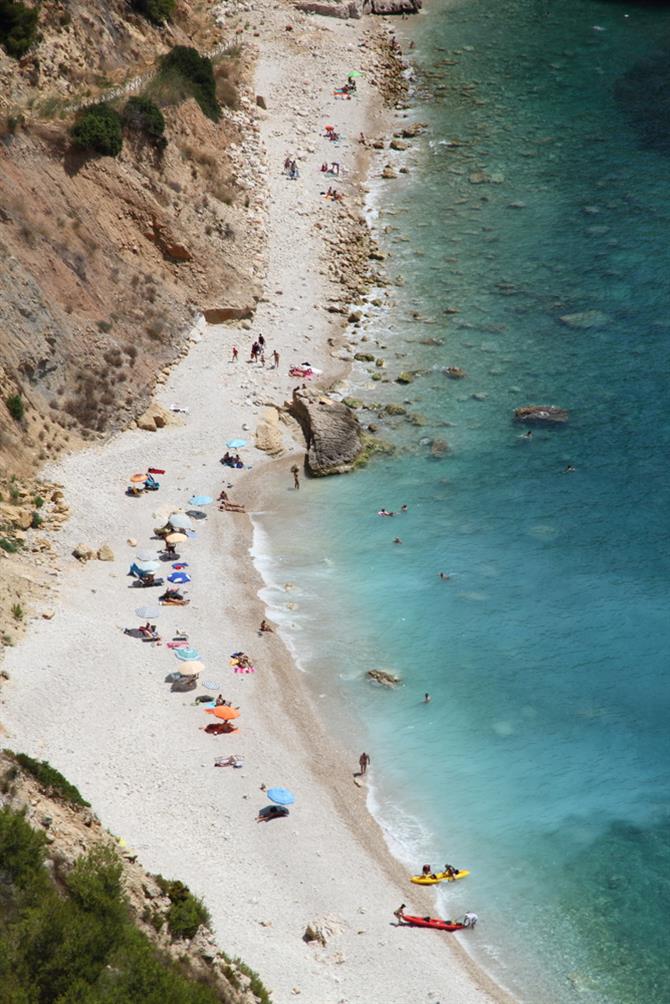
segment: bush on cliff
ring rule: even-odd
[[[14,753],[8,749],[3,751],[9,756],[27,772],[33,776],[46,790],[48,794],[57,796],[70,803],[84,807],[89,807],[90,803],[85,800],[76,787],[72,784],[57,770],[46,761],[39,761],[23,753]]]
[[[45,866],[46,837],[32,829],[22,814],[0,807],[0,996],[4,1004],[46,1004],[55,1000],[62,1004],[185,1004],[221,1004],[221,996],[208,986],[188,978],[175,963],[162,955],[134,925],[122,892],[120,861],[110,847],[99,847],[80,859],[65,880],[59,892]]]
[[[31,8],[16,0],[0,0],[0,43],[8,54],[17,59],[21,58],[39,39],[37,27],[38,17],[38,8]]]
[[[132,0],[132,7],[154,24],[161,25],[171,20],[173,16],[175,7],[175,0]]]
[[[71,129],[71,135],[76,144],[83,149],[103,155],[116,156],[121,152],[123,141],[121,116],[110,106],[104,103],[91,106],[82,111]]]
[[[170,907],[167,914],[167,920],[170,931],[175,937],[192,939],[200,926],[209,924],[210,918],[208,911],[200,899],[192,894],[186,885],[179,881],[165,880],[162,875],[157,875],[156,880],[163,893],[170,898]]]
[[[176,46],[162,58],[160,71],[156,84],[158,91],[166,102],[179,101],[191,96],[196,100],[204,114],[215,122],[219,120],[221,113],[216,94],[216,84],[211,60],[192,47]]]
[[[156,146],[164,146],[165,119],[157,105],[143,97],[130,97],[124,108],[122,115],[123,125],[140,133]]]

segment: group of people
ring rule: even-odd
[[[443,871],[443,874],[452,879],[457,877],[460,871],[461,870],[449,864],[445,864]],[[422,867],[422,876],[429,878],[435,879],[438,877],[429,864],[424,864]]]
[[[299,176],[299,171],[296,160],[288,154],[284,162],[284,173],[292,180],[297,180]]]
[[[244,465],[238,453],[232,454],[227,451],[220,460],[220,463],[225,466],[232,468],[242,469]]]

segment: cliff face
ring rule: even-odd
[[[123,902],[135,927],[160,953],[159,958],[177,963],[176,972],[194,984],[208,989],[207,995],[188,997],[188,1001],[219,1001],[223,1004],[267,1004],[269,997],[259,978],[240,961],[233,962],[220,951],[206,922],[198,924],[198,916],[207,912],[182,884],[148,874],[137,861],[137,855],[120,840],[104,830],[77,790],[48,765],[25,758],[25,764],[17,762],[14,754],[0,751],[0,848],[5,840],[6,856],[0,855],[0,936],[9,928],[11,945],[11,925],[17,922],[12,901],[12,890],[19,864],[33,853],[36,840],[41,847],[47,872],[57,888],[67,900],[68,881],[78,863],[104,855],[120,869],[120,886]],[[50,942],[45,944],[40,963],[47,969],[58,964],[65,969],[65,978],[75,980],[75,973],[67,967],[66,957],[51,959],[48,952],[58,954],[58,938],[65,943],[68,931],[56,929]],[[102,977],[96,974],[93,962],[85,977],[91,986],[99,988]],[[111,968],[103,959],[95,958],[102,973]],[[38,837],[30,839],[30,830],[21,824],[25,820]],[[180,913],[171,912],[174,902],[182,904]],[[19,817],[20,825],[12,826],[11,817]],[[139,999],[120,995],[118,999]],[[21,907],[20,891],[16,902]]]
[[[4,268],[0,272],[0,462],[21,472],[84,439],[124,426],[147,405],[157,374],[177,356],[192,322],[202,310],[231,306],[253,307],[261,264],[254,177],[258,167],[252,102],[247,93],[251,54],[230,47],[207,7],[181,5],[174,25],[158,29],[130,11],[127,3],[99,0],[62,4],[47,0],[40,7],[40,42],[18,62],[0,49],[0,240]],[[173,93],[152,95],[166,116],[165,149],[128,130],[119,157],[89,156],[73,148],[68,134],[78,106],[109,98],[121,112],[128,96],[150,86],[159,56],[175,44],[195,43],[204,51],[216,51],[215,72],[222,113],[219,123],[206,118],[193,98]],[[7,399],[19,395],[26,414],[19,418],[5,411]],[[242,165],[238,159],[241,143],[252,152]]]

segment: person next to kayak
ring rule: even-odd
[[[400,921],[404,920],[404,909],[405,905],[403,902],[395,912],[394,910],[394,916]]]
[[[430,865],[425,863],[422,867],[422,873],[424,877],[427,877],[432,875],[432,869]]]
[[[459,869],[449,864],[445,864],[444,868],[444,872],[448,878],[455,878],[459,873]]]

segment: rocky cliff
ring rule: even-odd
[[[248,85],[254,53],[234,46],[234,20],[223,31],[206,5],[179,3],[172,23],[156,27],[121,0],[46,0],[39,7],[38,38],[23,58],[13,58],[0,47],[0,244],[4,264],[0,274],[0,464],[23,473],[67,447],[124,426],[145,408],[159,373],[177,357],[193,320],[202,311],[225,308],[253,310],[262,268],[262,239],[256,189],[260,170],[254,104]],[[129,95],[149,94],[165,116],[165,133],[160,146],[127,129],[120,156],[92,156],[74,147],[68,132],[80,107],[105,100],[121,113]],[[192,96],[155,84],[159,58],[176,44],[194,45],[213,55],[220,121],[208,119]]]
[[[174,986],[170,997],[170,978],[183,987],[183,980],[203,988],[203,993],[187,1000],[219,1001],[223,1004],[268,1004],[269,997],[258,976],[238,960],[234,962],[219,949],[210,929],[198,919],[206,916],[206,908],[180,883],[146,873],[138,862],[136,852],[104,829],[78,791],[49,765],[5,751],[0,753],[0,850],[0,939],[7,935],[4,949],[11,953],[13,928],[17,921],[16,908],[24,909],[25,890],[22,895],[18,873],[26,870],[26,862],[37,851],[65,904],[74,870],[83,860],[111,862],[114,869],[119,868],[122,906],[139,932],[156,949],[156,959],[163,967],[157,970],[166,981],[166,1000],[185,1000]],[[66,923],[55,925],[50,938],[40,944],[41,971],[62,970],[63,979],[77,981],[77,966],[67,958],[67,946],[73,935]],[[115,968],[116,981],[124,985],[125,967],[134,961],[118,953],[110,955],[116,966],[110,967],[97,953],[86,967],[77,992],[100,987],[106,969]],[[115,1000],[140,1000],[137,986],[128,997],[119,989]],[[80,958],[90,945],[81,935],[77,947]],[[40,919],[34,917],[26,938],[33,936]],[[14,986],[2,1000],[19,1000]],[[0,962],[0,976],[9,957],[7,953]],[[46,885],[41,902],[50,894]],[[156,981],[150,979],[148,985],[153,991]],[[27,821],[35,836],[22,823]],[[105,912],[101,903],[96,914]],[[23,978],[19,970],[19,985]]]

